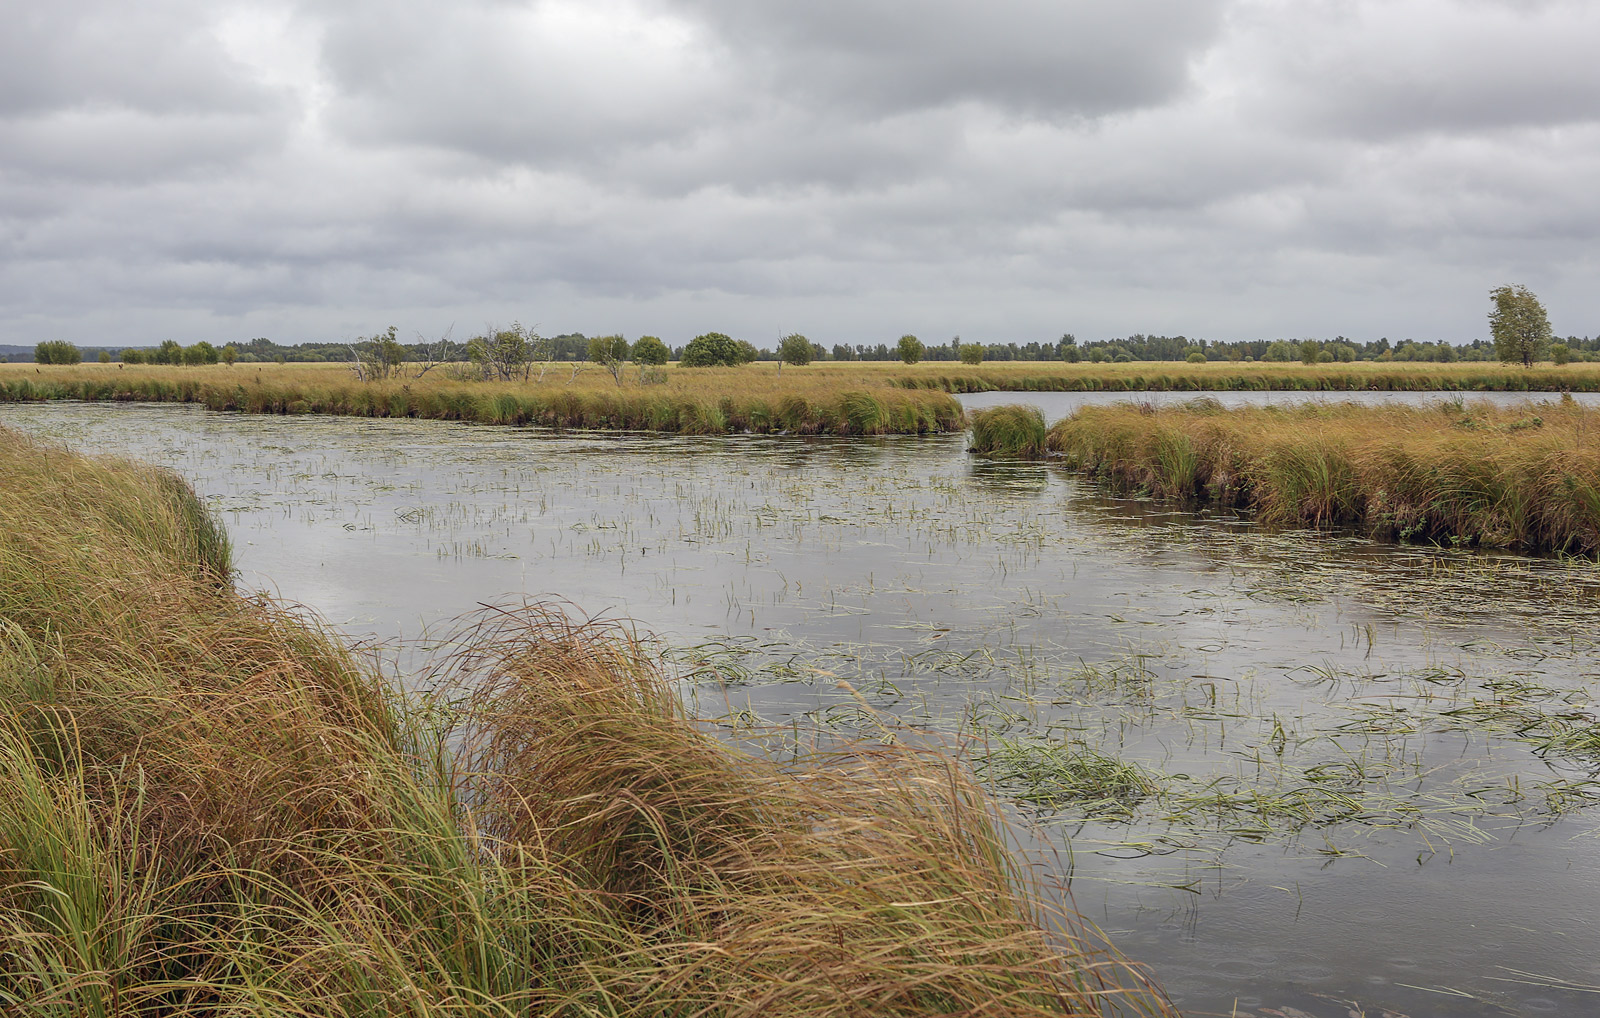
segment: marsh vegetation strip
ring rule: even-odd
[[[1493,363],[1360,362],[1356,363],[1231,362],[1217,361],[1201,364],[1149,361],[1122,363],[997,362],[971,367],[932,362],[897,371],[893,382],[909,388],[933,388],[955,393],[1012,392],[1207,392],[1240,391],[1341,392],[1524,392],[1600,391],[1600,365],[1590,363],[1561,365],[1539,364],[1531,368]]]
[[[1068,466],[1088,473],[1117,490],[1250,510],[1264,523],[1352,526],[1379,537],[1594,555],[1600,546],[1600,411],[1572,400],[1504,406],[1458,399],[1422,406],[1323,403],[1226,409],[1215,400],[1205,398],[1161,407],[1130,403],[1084,408],[1052,425],[1046,444]],[[1015,440],[991,450],[1029,456],[1038,442],[1017,446]],[[975,413],[987,417],[1023,411],[999,408]]]
[[[1372,543],[1365,538],[1253,527],[1232,516],[1110,497],[1060,467],[971,458],[963,435],[854,439],[565,436],[419,421],[243,417],[193,408],[50,404],[0,407],[5,422],[86,448],[124,453],[175,466],[224,513],[246,580],[308,603],[352,633],[414,637],[488,598],[556,593],[654,632],[691,710],[733,739],[785,727],[793,744],[834,733],[956,746],[1038,832],[1037,862],[1070,882],[1077,906],[1155,973],[1188,1013],[1345,1015],[1354,1007],[1419,1016],[1593,1013],[1600,984],[1600,826],[1593,745],[1600,575],[1592,561]]]
[[[1038,409],[1049,425],[1084,407],[1108,406],[1131,401],[1156,407],[1178,405],[1198,398],[1193,391],[1010,392],[999,390],[957,395],[967,412],[1008,405],[1022,405]],[[1291,390],[1222,391],[1207,393],[1206,397],[1229,409],[1262,406],[1296,406],[1308,404],[1353,403],[1370,406],[1429,406],[1456,400],[1461,394],[1442,391],[1385,391],[1311,392]],[[1533,395],[1523,392],[1483,392],[1464,396],[1471,403],[1487,402],[1497,406],[1515,406],[1530,402],[1537,404],[1559,400],[1561,394]],[[1600,407],[1600,392],[1572,392],[1570,397],[1583,406]]]
[[[452,364],[422,376],[407,372],[379,381],[357,379],[345,364],[188,367],[95,364],[75,366],[0,365],[0,403],[61,400],[196,403],[212,410],[281,415],[313,414],[375,418],[416,418],[498,425],[689,434],[768,433],[863,435],[950,432],[964,427],[960,405],[945,392],[894,387],[882,374],[778,372],[775,367],[637,369],[614,377],[595,366],[575,361],[515,382],[467,381]]]

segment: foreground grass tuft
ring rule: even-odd
[[[1600,412],[1569,401],[1507,408],[1453,401],[1425,407],[1318,404],[1224,410],[1213,400],[1199,400],[1186,405],[1160,408],[1132,404],[1082,409],[1051,427],[1048,446],[1072,466],[1097,476],[1118,490],[1255,510],[1265,522],[1288,525],[1356,526],[1383,537],[1586,554],[1600,552]]]
[[[232,591],[226,539],[181,481],[137,465],[85,459],[0,431],[0,1012],[45,1016],[204,1015],[662,1015],[1099,1014],[1122,1008],[1165,1012],[1156,995],[1122,990],[1138,976],[1028,894],[984,797],[949,759],[917,750],[850,747],[785,764],[734,750],[692,725],[640,646],[618,625],[577,624],[549,606],[488,611],[451,641],[452,651],[404,695],[333,637],[300,615]]]

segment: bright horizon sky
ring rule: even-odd
[[[1487,336],[1488,290],[1522,282],[1542,297],[1558,335],[1600,332],[1595,241],[1600,229],[1600,4],[1570,0],[932,0],[592,0],[320,3],[165,0],[49,3],[0,0],[0,344],[63,338],[90,347],[269,337],[281,343],[348,340],[397,324],[406,340],[521,320],[545,333],[656,333],[675,345],[714,329],[766,346],[793,330],[824,344],[889,342],[909,331],[929,342],[1101,339],[1141,332],[1230,340],[1287,337],[1469,341]]]

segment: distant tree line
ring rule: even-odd
[[[1600,337],[1550,337],[1542,305],[1524,288],[1502,287],[1492,293],[1499,309],[1490,318],[1496,340],[1475,340],[1466,345],[1381,338],[1364,342],[1347,338],[1284,338],[1221,342],[1183,336],[1135,334],[1125,337],[1081,342],[1070,332],[1053,342],[1003,343],[964,342],[958,335],[947,342],[926,343],[909,334],[894,343],[825,345],[796,333],[779,337],[770,348],[711,331],[675,347],[651,336],[631,345],[621,335],[590,337],[578,332],[546,337],[515,322],[510,328],[491,327],[482,334],[457,342],[448,332],[441,339],[402,343],[397,328],[353,341],[282,344],[260,337],[219,347],[203,340],[187,347],[168,339],[156,347],[109,348],[97,352],[101,361],[172,364],[349,362],[361,377],[383,377],[403,364],[467,363],[485,378],[531,377],[536,364],[541,379],[554,362],[592,362],[611,370],[628,358],[648,366],[675,360],[685,366],[735,365],[759,360],[800,366],[813,361],[921,361],[979,363],[986,361],[1147,362],[1283,362],[1426,361],[1435,362],[1549,359],[1559,363],[1600,360]],[[32,354],[13,352],[8,359],[52,364],[80,364],[83,352],[67,341],[39,342]],[[1519,307],[1543,331],[1508,356],[1505,336]]]

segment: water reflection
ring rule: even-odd
[[[1043,495],[1050,487],[1051,480],[1045,465],[978,458],[969,460],[966,476],[970,483],[1000,495]]]

